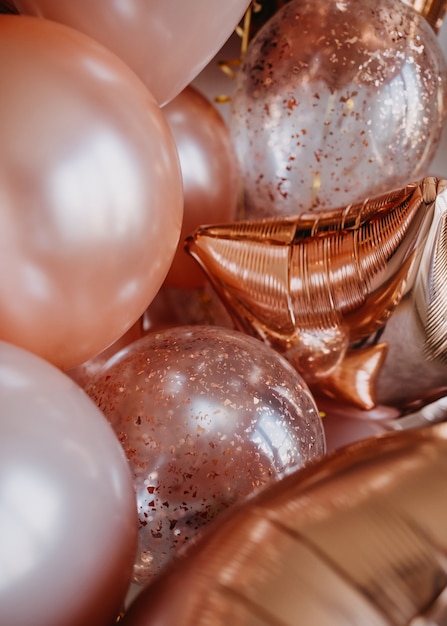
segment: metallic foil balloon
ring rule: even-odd
[[[447,424],[425,429],[390,435],[351,446],[285,478],[216,522],[169,570],[145,590],[130,608],[123,621],[123,626],[223,626],[233,624],[240,626],[295,626],[299,625],[338,626],[444,626],[447,619],[447,586],[445,518],[447,514],[445,487],[447,479]]]
[[[0,624],[7,626],[87,626],[110,626],[122,608],[131,577],[137,538],[137,516],[133,486],[128,464],[118,441],[108,422],[87,395],[68,377],[45,361],[11,344],[0,342]]]
[[[187,241],[188,249],[201,265],[240,329],[261,338],[284,354],[310,384],[313,392],[357,408],[363,413],[379,405],[395,408],[386,416],[393,418],[437,399],[447,393],[447,303],[445,287],[447,276],[447,181],[427,177],[419,182],[360,203],[316,214],[302,213],[292,218],[239,222],[233,224],[200,228]]]
[[[120,337],[143,313],[162,284],[175,252],[181,228],[183,201],[181,174],[175,142],[160,109],[143,84],[123,62],[97,43],[78,32],[50,21],[15,15],[1,15],[0,20],[0,56],[11,61],[0,66],[0,320],[0,338],[23,347],[66,369],[76,366],[98,353]]]
[[[447,96],[447,67],[434,30],[419,13],[399,0],[293,0],[277,11],[251,41],[238,74],[230,125],[244,181],[245,203],[243,215],[245,219],[292,215],[304,210],[315,211],[337,207],[401,185],[424,176],[438,144],[446,116]]]
[[[203,223],[220,223],[236,219],[237,204],[239,197],[239,187],[238,168],[228,128],[223,119],[211,102],[191,85],[162,109],[174,137],[179,155],[182,174],[184,195],[184,216],[181,236],[181,240]],[[184,288],[192,288],[202,286],[206,280],[197,265],[185,252],[180,244],[164,283],[170,286]]]
[[[243,497],[321,454],[326,450],[323,429],[314,401],[302,379],[284,359],[261,342],[235,331],[217,327],[187,326],[152,333],[131,345],[108,363],[92,382],[87,391],[109,420],[124,448],[133,472],[140,520],[139,549],[134,571],[136,582],[146,582],[164,566],[187,540],[194,536],[219,513]]]
[[[14,0],[15,5],[21,13],[42,17],[63,23],[89,35],[109,48],[124,60],[143,80],[160,105],[170,101],[186,87],[222,46],[229,37],[250,4],[250,0],[130,0],[121,3],[114,0],[18,0]]]

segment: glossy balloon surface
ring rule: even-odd
[[[392,434],[349,446],[285,478],[235,509],[231,515],[223,516],[163,574],[143,591],[130,608],[122,626],[226,626],[231,623],[240,626],[294,626],[298,624],[326,626],[390,626],[409,624],[445,625],[447,579],[443,556],[447,547],[445,531],[447,463],[447,424],[435,427]]]
[[[11,344],[0,342],[0,623],[9,626],[86,626],[110,626],[121,609],[131,576],[137,537],[137,518],[132,480],[126,458],[110,425],[88,396],[68,377],[43,360]]]
[[[125,450],[134,474],[140,522],[138,555],[135,567],[135,580],[145,582],[170,560],[182,545],[220,512],[248,494],[324,452],[325,444],[321,421],[312,397],[302,379],[284,359],[260,342],[235,331],[217,327],[196,326],[175,328],[149,334],[133,344],[110,361],[87,390],[110,421]]]
[[[162,110],[173,134],[179,154],[184,190],[184,217],[178,249],[164,284],[175,287],[193,288],[203,285],[206,281],[204,274],[184,250],[184,238],[202,224],[227,222],[236,218],[237,204],[239,196],[238,175],[238,167],[228,128],[221,116],[211,102],[196,89],[189,86]]]
[[[327,209],[362,200],[425,175],[439,141],[446,113],[447,81],[446,63],[434,31],[418,13],[398,0],[348,0],[341,2],[322,0],[293,0],[277,12],[251,41],[238,77],[231,118],[231,126],[245,184],[245,218],[294,215],[301,211]]]
[[[204,269],[238,328],[262,339],[282,353],[301,373],[315,394],[338,403],[334,411],[343,412],[349,405],[365,417],[389,419],[414,411],[447,395],[447,299],[445,285],[447,278],[446,226],[447,222],[447,180],[429,177],[360,202],[316,214],[303,212],[293,217],[245,221],[199,228],[187,241],[188,248]]]
[[[77,365],[101,351],[123,334],[141,315],[157,292],[165,277],[176,248],[181,227],[183,200],[180,166],[174,141],[160,109],[140,80],[116,56],[84,35],[59,24],[30,17],[1,15],[0,20],[0,56],[11,61],[0,65],[0,287],[2,296],[0,306],[0,338],[23,347],[66,369]]]
[[[21,12],[61,22],[89,35],[104,44],[119,56],[140,76],[161,105],[166,103],[180,93],[212,58],[230,36],[249,4],[249,0],[181,0],[127,0],[121,3],[114,0],[22,0],[16,0],[15,5]]]

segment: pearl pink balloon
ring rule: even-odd
[[[0,20],[0,56],[10,61],[0,64],[0,339],[19,345],[66,369],[76,366],[98,353],[118,338],[142,315],[163,282],[177,246],[182,221],[183,199],[181,175],[177,152],[172,135],[160,109],[143,84],[119,58],[86,36],[59,24],[30,17],[1,15]]]
[[[175,139],[180,159],[184,191],[184,219],[178,248],[165,282],[168,286],[190,288],[199,287],[206,283],[205,275],[198,265],[184,250],[184,239],[203,224],[228,222],[236,218],[239,189],[238,169],[228,127],[216,109],[207,98],[192,86],[188,86],[174,100],[164,107],[163,111]]]
[[[277,11],[251,41],[238,75],[230,124],[243,176],[245,193],[245,217],[249,219],[273,216],[295,215],[302,211],[329,209],[362,201],[367,197],[402,186],[425,175],[439,142],[447,111],[447,65],[433,29],[417,12],[399,0],[293,0]]]
[[[135,565],[135,581],[142,583],[157,574],[188,540],[193,537],[219,513],[243,497],[323,453],[325,449],[323,427],[313,399],[302,379],[284,358],[261,342],[236,331],[208,326],[187,326],[151,333],[134,343],[106,364],[87,390],[109,420],[123,445],[133,472],[140,520],[138,556]]]
[[[18,10],[24,13],[46,18],[69,25],[93,37],[108,47],[124,60],[143,79],[161,106],[180,93],[206,65],[229,37],[250,4],[250,0],[129,0],[122,2],[112,0],[16,0],[15,4]]]
[[[0,624],[7,626],[110,626],[121,609],[130,581],[136,545],[137,521],[135,499],[129,467],[120,445],[108,422],[90,399],[69,377],[38,357],[10,344],[0,341]]]

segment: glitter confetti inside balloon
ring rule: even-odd
[[[447,92],[447,67],[434,30],[420,14],[399,0],[293,0],[277,12],[251,41],[238,76],[230,124],[245,184],[245,218],[293,215],[302,210],[321,210],[359,201],[370,195],[403,185],[424,175],[437,147],[446,114]]]
[[[315,214],[302,213],[293,218],[250,221],[201,228],[186,241],[190,252],[200,263],[240,329],[259,337],[284,354],[302,374],[313,390],[366,411],[380,404],[394,406],[403,412],[432,401],[447,393],[447,300],[445,286],[447,275],[447,181],[427,177],[421,181],[357,204]]]
[[[135,580],[143,583],[160,570],[182,545],[218,513],[239,499],[324,452],[325,444],[321,421],[313,399],[302,379],[282,357],[259,341],[235,331],[217,327],[191,326],[171,329],[149,334],[133,344],[110,362],[87,390],[109,420],[122,443],[133,471],[140,519],[139,552],[135,567]]]
[[[226,626],[231,623],[240,626],[315,626],[441,626],[446,624],[447,608],[446,534],[447,424],[425,429],[390,435],[351,446],[285,478],[273,488],[269,488],[220,520],[172,567],[141,594],[126,615],[122,626]]]

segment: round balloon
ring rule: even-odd
[[[170,0],[128,0],[121,2],[113,0],[20,0],[15,0],[16,8],[23,13],[46,18],[69,25],[93,37],[108,47],[124,60],[144,81],[161,106],[180,93],[206,65],[229,37],[250,4],[250,0],[190,0],[186,1]]]
[[[169,286],[184,288],[200,287],[206,283],[205,275],[194,260],[185,252],[182,241],[202,224],[229,222],[236,218],[237,204],[239,195],[238,168],[228,128],[220,114],[207,98],[192,86],[188,86],[174,100],[164,107],[163,111],[175,139],[179,155],[183,181],[184,195],[184,219],[178,248],[165,282]]]
[[[205,326],[185,326],[152,333],[134,343],[106,364],[87,390],[109,420],[124,448],[133,472],[140,521],[138,553],[134,569],[136,581],[142,583],[154,576],[178,551],[181,546],[219,513],[243,497],[324,452],[325,444],[322,423],[313,399],[302,379],[283,357],[259,341],[232,330]]]
[[[50,21],[23,16],[1,15],[0,20],[0,56],[11,61],[0,65],[0,286],[0,339],[19,345],[66,369],[76,366],[101,351],[123,334],[144,312],[165,278],[177,246],[182,221],[183,197],[181,174],[175,142],[159,107],[145,86],[125,64],[108,50],[81,33]]]
[[[133,326],[116,341],[97,355],[78,366],[65,372],[65,373],[81,387],[84,388],[89,385],[92,378],[101,370],[105,363],[122,349],[143,336],[144,334],[143,318],[140,318]]]
[[[346,0],[339,2],[323,0],[293,0],[277,12],[252,39],[237,77],[230,124],[243,176],[245,195],[245,217],[250,219],[278,215],[295,215],[302,211],[319,210],[344,206],[403,185],[424,175],[438,145],[447,110],[447,66],[434,31],[422,16],[399,0]]]
[[[137,517],[132,479],[124,453],[110,425],[88,396],[67,376],[40,358],[11,344],[0,342],[0,623],[10,626],[86,626],[110,626],[121,610],[131,577],[137,538]]]
[[[447,463],[447,424],[386,435],[348,446],[281,480],[221,518],[179,559],[131,602],[121,626],[279,626],[351,626],[444,625],[445,554],[447,547],[445,530]]]

